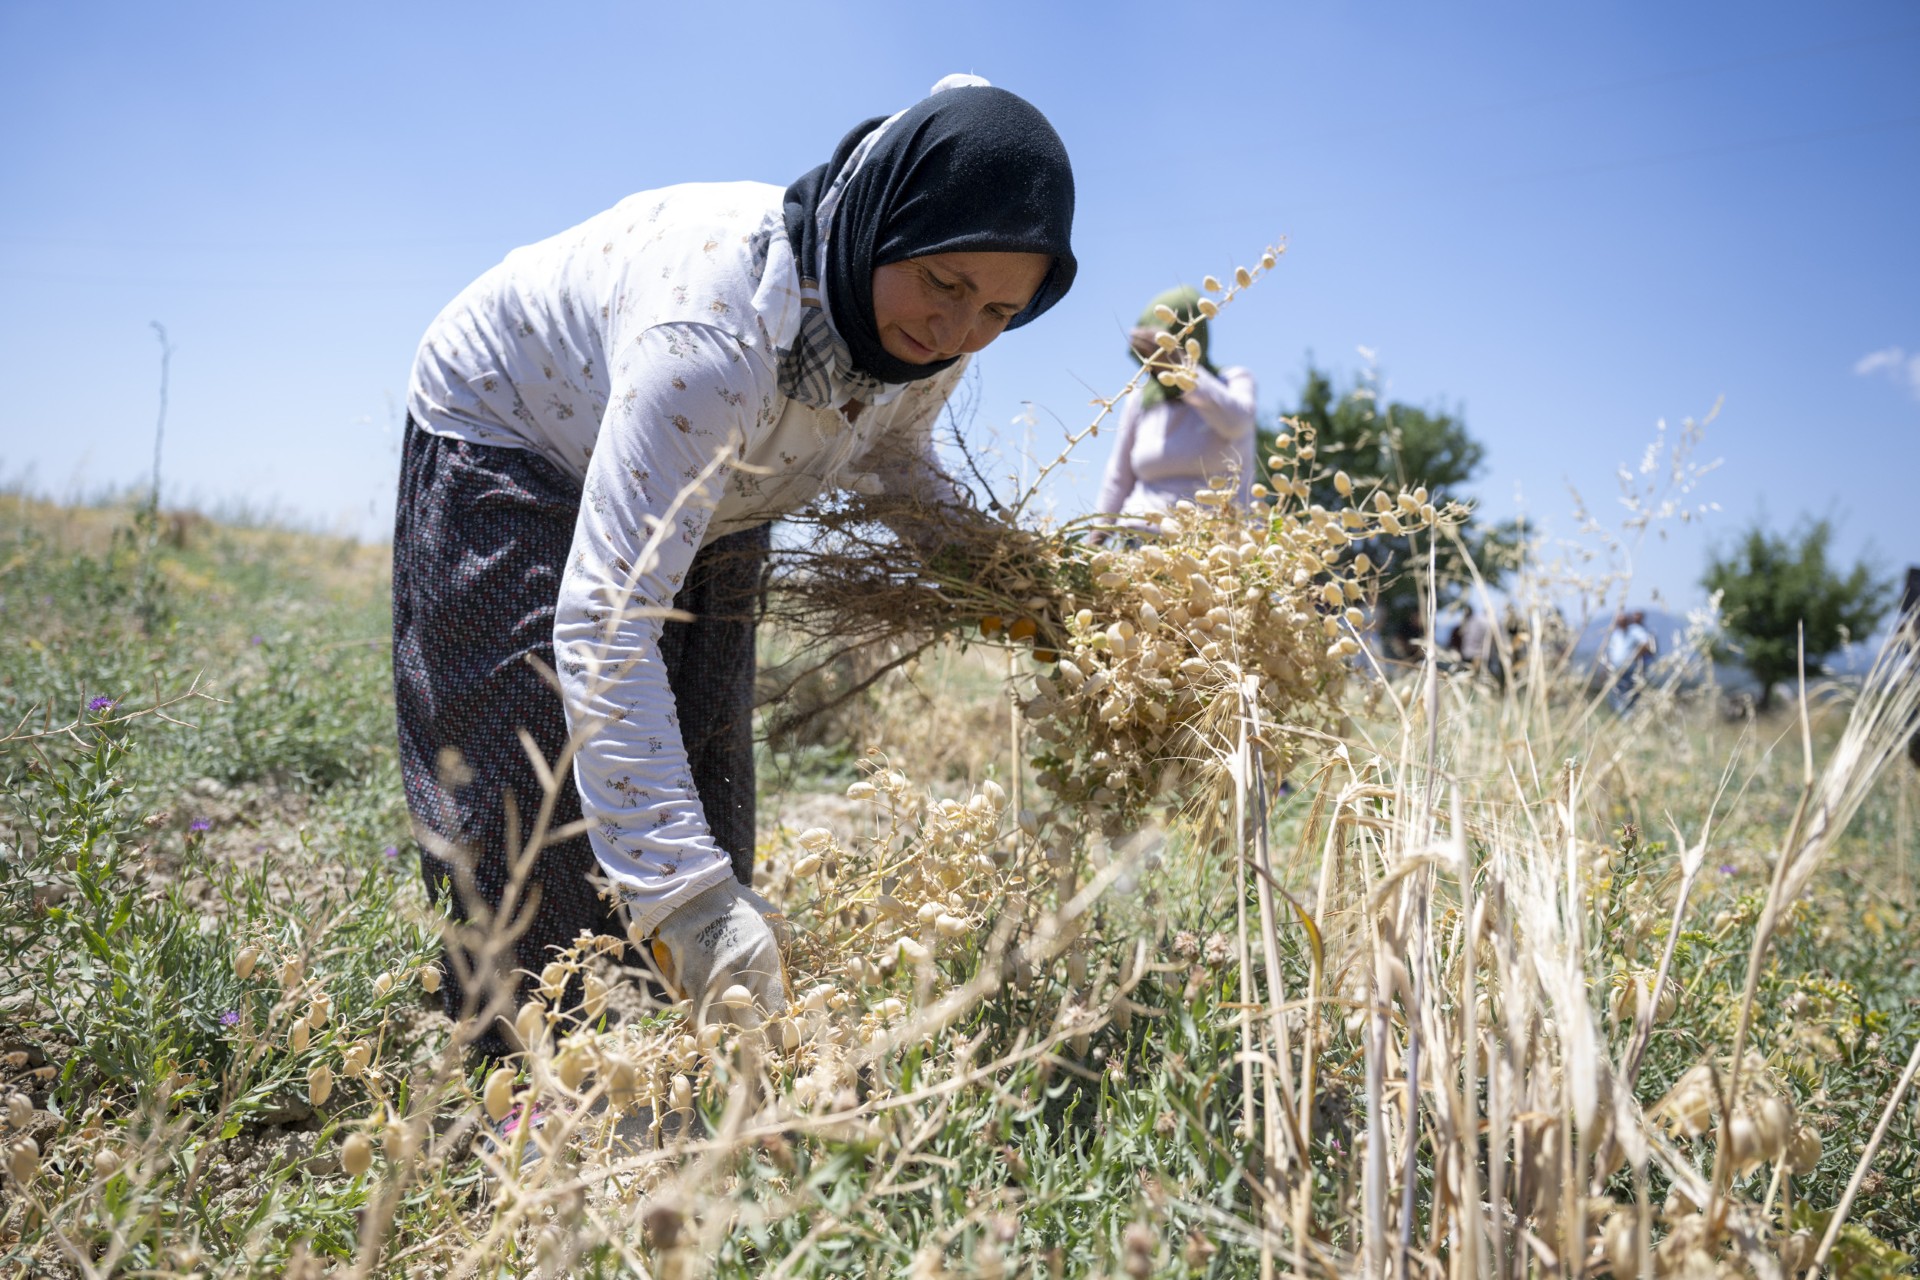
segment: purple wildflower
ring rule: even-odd
[[[231,1027],[237,1025],[241,1017],[236,1009],[223,1012],[220,1016],[220,1023],[226,1027]]]
[[[211,825],[209,820],[202,818],[200,819],[195,819],[190,825],[188,829],[190,833],[202,833],[208,831]]]
[[[257,634],[251,635],[250,645],[256,647],[264,644],[264,636]]]
[[[117,704],[115,700],[108,696],[102,695],[95,697],[88,702],[87,709],[94,712],[108,711],[114,709]]]
[[[1736,873],[1737,869],[1736,865],[1731,863],[1725,863],[1720,865],[1721,874],[1730,876]]]
[[[399,854],[397,847],[389,845],[383,851],[383,857],[390,859],[397,858]]]

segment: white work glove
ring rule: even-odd
[[[766,900],[730,877],[681,904],[658,927],[650,943],[651,954],[675,1000],[691,999],[696,1023],[731,1023],[750,1028],[786,1011],[789,1000],[778,931],[785,928],[783,916]],[[735,987],[743,988],[751,1000],[741,1001]],[[734,1002],[724,999],[731,991]]]

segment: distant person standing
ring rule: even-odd
[[[1489,613],[1477,610],[1469,603],[1463,605],[1464,615],[1449,636],[1448,646],[1463,664],[1475,672],[1495,670],[1496,660],[1493,625]]]
[[[1190,335],[1202,349],[1194,389],[1183,392],[1147,376],[1123,405],[1112,451],[1095,508],[1099,513],[1135,518],[1121,523],[1138,524],[1138,516],[1168,511],[1180,500],[1190,500],[1215,477],[1237,476],[1238,502],[1249,505],[1254,474],[1256,387],[1252,373],[1238,366],[1217,370],[1209,359],[1209,322],[1198,314],[1199,292],[1189,286],[1162,293],[1150,303],[1129,335],[1129,353],[1142,364],[1156,352],[1158,335],[1197,321]],[[1171,325],[1157,318],[1155,308],[1168,306],[1178,319]]]
[[[1647,674],[1658,652],[1657,641],[1645,625],[1645,613],[1638,611],[1630,613],[1624,610],[1617,613],[1604,648],[1603,661],[1610,674],[1609,701],[1617,713],[1624,714],[1632,708],[1647,680]]]

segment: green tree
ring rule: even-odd
[[[1892,589],[1860,561],[1843,573],[1827,563],[1832,530],[1827,520],[1815,520],[1788,536],[1777,536],[1757,521],[1727,555],[1714,555],[1702,581],[1709,591],[1720,591],[1724,632],[1734,642],[1723,651],[1738,657],[1760,685],[1759,710],[1770,708],[1772,686],[1799,673],[1802,628],[1808,668],[1817,668],[1849,638],[1869,635],[1885,615]]]
[[[1263,468],[1289,418],[1314,428],[1315,472],[1308,501],[1336,511],[1360,501],[1379,484],[1400,488],[1426,487],[1435,505],[1464,497],[1462,490],[1483,469],[1485,450],[1456,413],[1382,401],[1374,374],[1360,373],[1346,392],[1337,396],[1331,378],[1310,361],[1297,408],[1272,429],[1260,431],[1259,452]],[[1377,610],[1380,633],[1391,655],[1407,656],[1422,632],[1426,547],[1415,548],[1411,537],[1381,537],[1355,547],[1385,568]],[[1521,539],[1518,526],[1510,522],[1490,527],[1469,522],[1461,536],[1482,576],[1490,585],[1501,581],[1515,564]],[[1436,549],[1437,591],[1443,601],[1459,593],[1471,580],[1458,546],[1444,538]],[[1341,497],[1334,485],[1334,475],[1344,469],[1355,485],[1352,497]]]

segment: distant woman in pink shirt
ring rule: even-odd
[[[1257,393],[1252,373],[1238,366],[1217,370],[1208,358],[1208,322],[1201,318],[1191,334],[1202,346],[1196,386],[1185,393],[1147,377],[1122,407],[1117,434],[1095,510],[1128,518],[1167,510],[1209,485],[1211,479],[1236,476],[1240,504],[1249,504],[1255,468],[1254,448]],[[1129,338],[1131,354],[1142,362],[1154,353],[1156,335],[1198,317],[1199,292],[1189,286],[1165,292],[1149,304]],[[1157,319],[1155,309],[1164,304],[1179,317],[1174,326]]]

